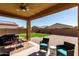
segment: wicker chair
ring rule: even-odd
[[[43,38],[42,42],[41,40],[40,43],[40,50],[43,50],[48,51],[49,43],[49,38]]]
[[[56,48],[57,54],[57,56],[74,56],[74,51],[75,45],[71,43],[65,42],[64,41],[64,45],[57,45],[57,50]]]

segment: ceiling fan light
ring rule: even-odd
[[[30,10],[29,7],[26,7],[26,10],[29,11]]]
[[[24,12],[27,10],[23,9],[21,10]]]

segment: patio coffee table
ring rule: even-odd
[[[56,56],[56,46],[50,46],[50,56]]]

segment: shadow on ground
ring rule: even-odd
[[[46,52],[38,51],[36,52],[35,52],[29,55],[30,56],[46,56]]]

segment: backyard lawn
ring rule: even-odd
[[[43,37],[48,36],[48,34],[38,33],[31,33],[31,37]],[[19,38],[26,38],[26,34],[18,34],[19,36]]]

